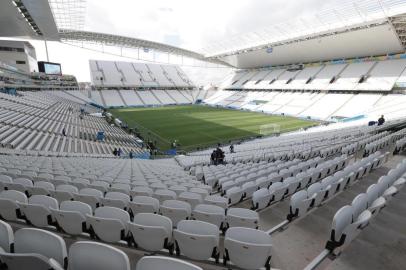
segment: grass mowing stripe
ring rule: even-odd
[[[176,139],[181,144],[181,148],[188,151],[196,149],[196,146],[208,146],[213,145],[218,142],[224,142],[257,136],[259,134],[261,126],[267,124],[279,124],[281,132],[289,131],[313,125],[317,123],[291,117],[283,116],[267,115],[262,113],[242,111],[202,106],[171,106],[169,107],[116,109],[111,111],[114,116],[119,118],[125,122],[131,127],[138,127],[144,140],[152,139],[157,140],[158,146],[162,149],[169,149],[171,142]]]

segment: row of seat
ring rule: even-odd
[[[320,206],[326,201],[330,199],[337,194],[355,183],[355,181],[367,176],[371,171],[376,169],[383,165],[389,153],[382,154],[379,152],[375,153],[358,161],[357,161],[332,175],[327,177],[320,182],[309,186],[306,190],[302,190],[296,193],[291,197],[290,204],[290,212],[288,215],[288,220],[291,221],[296,218],[305,216],[312,208]]]
[[[65,269],[74,270],[109,270],[113,269],[120,270],[131,270],[130,261],[127,255],[119,249],[102,243],[86,241],[78,241],[72,244],[69,249],[69,254],[64,240],[58,235],[48,231],[31,228],[24,228],[17,230],[14,234],[10,225],[0,220],[0,262],[2,269],[17,270],[25,269],[36,270],[61,270]],[[201,270],[203,269],[190,263],[173,258],[160,256],[145,256],[138,261],[135,270]]]
[[[271,175],[267,178],[261,180],[260,189],[254,192],[252,198],[252,208],[259,210],[267,207],[272,203],[278,202],[287,197],[297,192],[298,190],[303,189],[310,185],[318,182],[328,176],[346,167],[350,159],[347,155],[343,155],[322,163],[316,167],[312,167],[295,175],[291,175],[286,178],[282,178],[279,174]]]
[[[353,200],[351,204],[344,206],[337,211],[332,221],[331,236],[325,247],[330,251],[337,249],[341,250],[347,246],[368,224],[385,206],[390,200],[403,187],[406,182],[405,178],[406,168],[406,159],[404,159],[395,168],[390,170],[387,175],[379,178],[376,184],[373,184],[368,187],[365,193],[358,194]]]
[[[23,192],[11,189],[0,192],[0,215],[7,220],[17,220],[22,212],[26,212],[27,221],[39,227],[45,227],[51,224],[49,217],[54,213],[53,210],[67,211],[72,211],[77,208],[77,212],[80,212],[84,216],[88,214],[91,215],[101,207],[112,207],[111,211],[117,211],[128,217],[133,216],[139,213],[160,213],[170,218],[175,226],[181,220],[193,218],[213,223],[221,229],[238,226],[257,228],[259,217],[256,212],[242,208],[229,208],[226,212],[227,204],[222,197],[214,195],[206,197],[204,201],[199,197],[198,199],[190,197],[179,197],[184,201],[171,199],[160,201],[156,198],[145,196],[136,196],[131,201],[128,195],[122,193],[114,192],[107,193],[105,197],[98,197],[93,194],[86,194],[86,190],[79,194],[73,194],[73,198],[69,197],[65,198],[60,193],[58,197],[59,201],[55,198],[44,195],[33,195],[28,198]],[[84,218],[76,218],[79,223]]]
[[[117,243],[124,241],[128,244],[144,250],[157,252],[166,249],[171,255],[175,250],[177,255],[184,255],[194,260],[207,260],[213,257],[218,263],[220,258],[220,238],[219,227],[211,223],[198,220],[181,220],[176,224],[176,229],[172,230],[173,224],[171,219],[165,216],[149,213],[140,213],[135,215],[132,222],[128,213],[123,210],[112,207],[99,207],[92,216],[90,207],[82,203],[69,201],[63,202],[61,206],[64,210],[49,208],[48,213],[44,213],[47,209],[40,204],[45,202],[44,198],[34,197],[33,204],[21,204],[21,214],[34,226],[49,228],[47,221],[51,224],[55,223],[63,232],[75,235],[83,235],[83,232],[89,233],[90,237],[110,243]],[[270,237],[265,232],[250,228],[236,226],[228,229],[225,235],[224,249],[226,249],[224,261],[230,260],[234,263],[242,266],[255,264],[261,267],[270,263],[271,243]],[[246,224],[248,218],[244,216],[236,219],[237,225]],[[248,263],[246,259],[255,255],[256,259],[250,259]],[[227,217],[232,221],[232,210]],[[245,256],[245,260],[241,260],[241,255]],[[238,209],[243,211],[248,209]]]

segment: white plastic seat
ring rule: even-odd
[[[161,203],[167,200],[176,200],[177,196],[175,192],[170,190],[164,189],[158,189],[154,192],[153,197],[157,198],[160,202]]]
[[[0,215],[3,219],[7,220],[14,221],[18,220],[20,214],[21,214],[20,210],[20,206],[19,202],[24,204],[28,203],[28,199],[26,195],[23,193],[19,191],[9,190],[5,190],[0,193]]]
[[[301,190],[292,195],[290,199],[290,216],[291,218],[295,217],[299,217],[305,215],[307,212],[313,200],[313,197],[308,197],[308,194],[306,190]]]
[[[72,244],[69,249],[69,270],[91,270],[95,269],[100,270],[130,270],[130,263],[127,255],[121,250],[106,244],[94,242],[86,241],[79,241]]]
[[[225,261],[231,260],[230,261],[237,266],[243,269],[259,269],[263,267],[270,269],[271,250],[272,246],[271,236],[264,232],[256,229],[237,227],[227,229],[224,242],[225,254]]]
[[[258,227],[259,218],[259,214],[256,212],[248,209],[242,208],[228,208],[226,219],[228,227],[245,227],[257,229]]]
[[[283,182],[283,184],[287,185],[287,191],[285,195],[286,196],[288,196],[296,192],[296,191],[300,185],[300,179],[298,179],[295,177],[287,177]]]
[[[387,201],[380,195],[383,195],[383,192],[378,184],[371,184],[373,185],[369,186],[366,193],[368,197],[368,208],[374,217],[385,205]]]
[[[77,194],[79,191],[77,187],[72,185],[66,184],[62,184],[64,185],[60,185],[56,186],[55,191],[51,191],[52,196],[60,203],[64,201],[73,200],[74,198],[74,194]]]
[[[101,198],[103,198],[103,192],[100,191],[100,190],[89,188],[84,188],[79,191],[79,194],[73,194],[75,200],[83,202],[91,206],[94,211],[100,204]]]
[[[25,254],[23,253],[4,253],[0,251],[0,259],[5,269],[14,270],[26,269],[35,270],[62,270],[64,269],[59,263],[52,259],[50,259],[40,254],[30,253]]]
[[[313,184],[307,189],[308,197],[313,199],[313,202],[314,206],[319,206],[323,200],[325,195],[325,191],[323,188],[322,184],[318,182],[317,182]]]
[[[214,205],[224,208],[222,209],[227,209],[228,207],[228,199],[220,196],[218,195],[208,195],[204,200],[205,203],[208,204]]]
[[[135,196],[132,201],[129,202],[129,208],[131,211],[133,215],[135,215],[139,213],[158,213],[160,204],[158,199],[152,197],[144,196]]]
[[[153,190],[151,188],[142,186],[136,186],[130,191],[130,195],[133,197],[140,196],[147,196],[151,197],[153,194]]]
[[[283,200],[282,199],[286,193],[288,188],[288,185],[281,182],[279,182],[272,184],[268,189],[271,196],[271,203],[273,202],[277,202],[281,200]]]
[[[13,179],[13,182],[8,184],[7,187],[10,190],[15,190],[20,191],[24,193],[27,193],[33,185],[33,183],[30,179],[24,178],[17,178]]]
[[[203,270],[203,269],[199,267],[185,261],[173,258],[160,256],[144,256],[137,262],[136,269],[139,270]]]
[[[235,204],[241,201],[243,197],[244,193],[244,190],[240,187],[236,187],[236,186],[227,190],[225,194],[225,197],[229,199],[229,204]]]
[[[28,200],[28,204],[20,203],[21,210],[24,214],[28,221],[32,224],[37,227],[48,227],[53,220],[52,217],[50,208],[59,209],[59,205],[57,199],[53,198],[43,195],[32,195]]]
[[[9,185],[7,184],[11,184],[13,182],[12,177],[11,177],[7,175],[0,175],[0,190],[6,189],[5,188]]]
[[[45,181],[36,181],[35,183],[34,181],[34,186],[30,188],[29,193],[32,195],[50,195],[51,193],[51,191],[55,190],[55,188],[53,184],[49,182]]]
[[[65,232],[72,235],[79,235],[83,233],[83,229],[86,228],[87,230],[86,219],[86,215],[92,215],[92,208],[88,205],[82,202],[76,201],[65,201],[60,204],[60,209],[51,209],[52,216],[53,216],[58,224],[62,229]]]
[[[101,202],[103,205],[104,206],[108,206],[115,207],[126,210],[130,201],[130,196],[124,193],[112,191],[113,192],[107,192],[104,197],[105,198],[101,198]]]
[[[183,192],[178,196],[178,200],[188,202],[191,206],[193,210],[195,206],[202,203],[203,201],[202,196],[199,194],[191,192]]]
[[[112,183],[111,186],[110,190],[113,191],[123,193],[128,195],[130,194],[131,186],[129,184],[121,183]]]
[[[80,190],[81,189],[86,188],[90,185],[90,181],[88,179],[80,178],[76,178],[72,180],[71,184],[75,186]]]
[[[197,260],[206,260],[212,257],[218,262],[219,258],[219,231],[217,226],[206,222],[193,220],[183,220],[178,223],[177,229],[174,230],[174,237],[176,244],[176,252],[178,255],[183,254],[188,257]]]
[[[110,184],[108,182],[102,181],[97,180],[97,181],[90,182],[92,183],[88,185],[88,188],[95,189],[101,191],[103,193],[108,192],[106,191],[110,188]]]
[[[193,217],[194,219],[210,223],[215,225],[220,229],[224,228],[225,218],[225,211],[226,210],[221,207],[214,205],[203,204],[199,204],[194,208],[193,213]]]
[[[9,224],[5,222],[0,220],[0,252],[6,252],[11,253],[9,252],[14,252],[14,234],[12,228]]]
[[[136,245],[137,246],[148,251],[158,251],[164,249],[164,248],[172,250],[172,221],[167,217],[155,214],[147,213],[141,213],[134,216],[133,222],[128,223],[129,229]]]
[[[187,188],[185,186],[179,185],[173,185],[168,188],[168,189],[175,192],[177,195],[178,196],[182,193],[187,191]]]
[[[16,231],[14,237],[15,237],[14,242],[15,240],[14,247],[15,253],[29,253],[39,254],[49,259],[53,259],[62,267],[66,268],[67,264],[67,252],[65,242],[62,237],[58,236],[58,235],[44,230],[32,228],[24,228]],[[27,265],[21,269],[32,269]]]
[[[209,195],[209,192],[207,188],[199,187],[196,187],[192,188],[188,191],[199,194],[204,198]],[[211,188],[207,186],[209,189]]]
[[[182,220],[190,219],[191,215],[191,205],[188,203],[183,201],[173,200],[165,200],[160,206],[160,210],[161,214],[171,219],[174,227],[176,227],[178,223]]]
[[[121,209],[113,207],[108,207],[100,207],[95,210],[94,216],[86,215],[88,223],[94,231],[95,235],[103,241],[113,243],[123,240],[127,241],[128,227],[128,223],[130,220],[130,215],[125,211]]]
[[[244,183],[241,187],[244,193],[244,198],[251,198],[253,194],[258,188],[258,187],[255,182],[256,181],[252,181],[250,182]]]
[[[259,210],[267,207],[269,204],[272,196],[267,188],[261,188],[253,193],[252,200],[253,209],[255,209]]]
[[[270,186],[271,182],[271,180],[264,176],[261,177],[255,180],[255,184],[261,189],[262,188],[268,188]]]

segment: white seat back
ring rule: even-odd
[[[180,260],[173,258],[158,256],[153,256],[149,257],[147,256],[143,256],[138,262],[136,268],[138,270],[203,270],[203,269],[190,263]]]
[[[55,260],[62,266],[67,266],[67,252],[65,242],[62,237],[48,231],[38,229],[30,228],[24,228],[15,232],[15,253],[36,253]]]
[[[69,252],[69,270],[88,270],[92,269],[103,270],[130,270],[130,263],[127,255],[122,251],[118,249],[108,245],[100,243],[85,241],[80,241],[71,245]]]

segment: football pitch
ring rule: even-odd
[[[261,126],[263,131],[263,125],[276,124],[281,133],[291,131],[310,126],[317,125],[317,122],[298,119],[293,117],[268,115],[261,113],[234,110],[204,106],[192,105],[188,106],[176,106],[145,108],[135,108],[113,109],[109,111],[116,117],[128,124],[129,128],[135,128],[141,135],[144,141],[150,140],[155,141],[160,149],[165,150],[169,149],[172,142],[177,141],[179,148],[186,151],[190,151],[205,147],[236,140],[252,138],[261,135]]]

